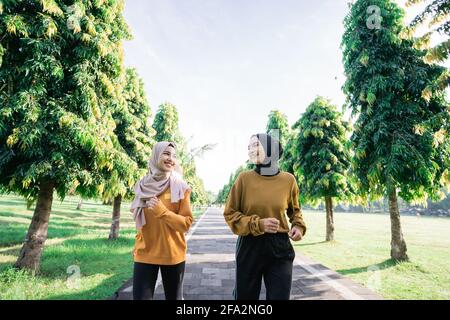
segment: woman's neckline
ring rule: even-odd
[[[251,170],[253,174],[261,178],[268,180],[273,180],[280,176],[282,172],[281,169],[278,174],[270,176],[266,176],[258,174],[255,170]]]

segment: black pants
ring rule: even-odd
[[[133,291],[133,300],[153,300],[154,292],[159,270],[161,268],[162,279],[166,300],[182,300],[183,298],[182,290],[185,267],[185,262],[174,265],[158,265],[134,262]]]
[[[239,236],[236,246],[236,284],[233,297],[237,300],[258,300],[260,295],[262,279],[264,279],[267,300],[289,300],[291,290],[293,261],[295,257],[295,252],[286,233],[280,233],[272,234],[266,233],[259,236]]]

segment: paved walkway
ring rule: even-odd
[[[220,209],[212,207],[205,212],[194,225],[187,236],[188,248],[184,285],[184,300],[233,300],[232,294],[234,286],[235,272],[235,245],[237,236],[233,235],[224,221],[223,214]],[[293,281],[291,293],[291,300],[318,299],[334,300],[349,299],[355,300],[368,299],[381,299],[381,297],[364,287],[352,281],[296,252],[296,257],[293,272]],[[132,278],[119,289],[111,299],[132,300]],[[155,296],[156,300],[165,299],[159,275]],[[260,299],[265,299],[265,290],[263,282]]]

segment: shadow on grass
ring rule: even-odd
[[[50,221],[49,226],[49,231],[50,233],[50,228],[57,227],[55,228],[63,229],[67,229],[71,228],[76,230],[81,229],[79,233],[80,233],[84,230],[96,230],[102,232],[107,230],[109,231],[111,226],[107,223],[111,223],[111,219],[105,221],[103,225],[101,225],[93,219],[94,220],[84,220],[77,223],[78,222],[67,222],[63,220],[54,221]],[[94,225],[83,225],[87,223],[97,223]]]
[[[16,218],[23,218],[30,219],[30,222],[33,214],[33,211],[24,209],[23,211],[19,212],[4,211],[0,211],[0,216],[2,217],[11,218],[9,217]]]
[[[15,207],[19,206],[25,208],[26,208],[26,203],[25,201],[20,199],[2,198],[0,196],[0,206],[9,207]]]
[[[348,269],[343,269],[335,270],[339,273],[343,275],[347,275],[351,274],[362,273],[370,271],[381,270],[393,267],[399,264],[400,262],[396,260],[392,259],[387,259],[382,262],[375,264],[359,267]]]
[[[54,220],[79,219],[87,219],[91,220],[98,219],[106,220],[111,219],[111,212],[107,211],[86,210],[80,211],[74,211],[70,210],[66,211],[62,209],[53,209],[50,215],[50,221]],[[20,211],[0,211],[0,216],[8,218],[10,217],[15,218],[23,218],[31,220],[34,212],[34,210],[21,209]]]
[[[46,295],[45,299],[63,300],[70,299],[76,300],[81,299],[105,299],[111,296],[123,283],[131,277],[132,273],[132,250],[135,239],[130,235],[134,234],[134,230],[124,230],[122,238],[114,240],[109,240],[105,238],[83,239],[68,239],[57,245],[45,248],[42,256],[41,265],[41,272],[36,276],[46,282],[56,281],[65,283],[73,273],[68,273],[68,267],[73,266],[78,266],[81,274],[81,284],[90,287],[89,282],[96,282],[95,275],[102,275],[106,278],[102,280],[97,284],[93,284],[91,288],[82,290],[82,289],[57,288],[68,293],[50,295]],[[0,264],[0,271],[12,266],[12,263]]]
[[[29,226],[24,224],[13,224],[5,224],[1,226],[0,230],[2,234],[0,241],[0,247],[4,247],[21,244],[23,243],[25,238],[28,231]],[[105,234],[108,228],[96,227],[88,227],[79,225],[72,223],[50,223],[48,233],[47,239],[60,238],[65,238],[74,236],[82,233],[90,229],[94,230],[103,229],[105,230]]]
[[[78,222],[74,219],[65,219],[60,216],[50,216],[48,235],[48,239],[59,238],[65,238],[77,235],[89,231],[96,231],[103,232],[107,235],[110,228],[111,218],[96,218],[92,217]],[[0,216],[5,217],[10,217],[29,218],[29,223],[17,222],[8,222],[0,224],[0,231],[1,235],[0,242],[0,248],[19,244],[23,243],[32,218],[32,211],[29,215],[22,213],[4,212],[0,212]],[[96,225],[84,225],[88,223],[93,223]],[[79,217],[80,213],[76,216]],[[98,225],[102,223],[103,225]]]
[[[59,201],[53,201],[52,206],[52,212],[56,213],[69,214],[77,216],[83,213],[97,213],[104,214],[112,211],[112,205],[104,205],[100,203],[90,202],[85,203],[83,207],[79,210],[76,209],[78,203],[69,203],[72,201],[64,200],[63,202]],[[21,199],[8,198],[4,197],[5,198],[0,197],[0,207],[12,209],[18,209],[21,211],[25,209],[27,213],[33,213],[35,206],[34,203],[31,208],[27,210],[27,206],[25,200]]]

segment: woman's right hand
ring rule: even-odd
[[[151,197],[146,203],[147,203],[148,208],[153,209],[157,204],[158,206],[159,200],[160,202],[159,198],[158,198],[154,196],[155,197]]]
[[[279,226],[279,220],[275,218],[264,218],[260,220],[263,221],[264,232],[269,233],[277,233]]]

